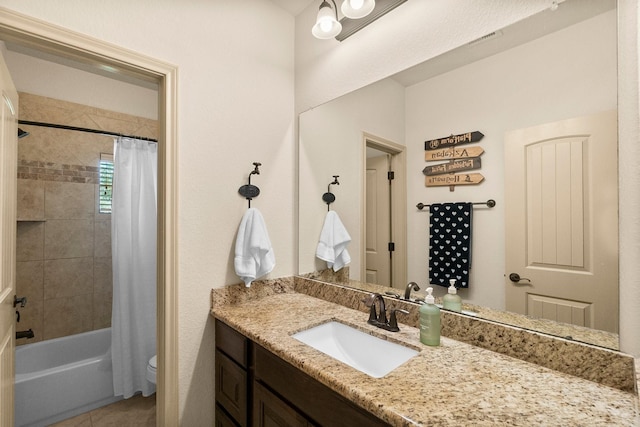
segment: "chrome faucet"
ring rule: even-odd
[[[410,295],[412,290],[416,291],[420,290],[420,288],[416,282],[409,282],[405,290],[404,299],[406,300],[410,300]]]

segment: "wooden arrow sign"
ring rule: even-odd
[[[484,136],[481,132],[477,131],[461,134],[428,141],[425,141],[425,150],[435,150],[440,148],[459,145],[472,143],[480,141]]]
[[[436,186],[446,186],[469,185],[473,185],[478,184],[484,180],[484,176],[479,173],[472,173],[470,174],[454,174],[431,176],[427,176],[425,179],[425,186],[429,187]]]
[[[453,160],[448,163],[444,163],[432,166],[428,166],[423,169],[423,173],[428,176],[445,174],[469,170],[481,169],[481,160],[478,156],[474,158],[467,159],[461,160]]]
[[[473,157],[477,157],[483,154],[484,152],[483,148],[479,146],[473,146],[471,147],[453,147],[436,150],[426,151],[425,154],[425,161],[432,161],[445,160],[467,158]]]

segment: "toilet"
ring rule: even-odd
[[[153,355],[155,356],[151,357],[148,363],[147,368],[146,377],[148,381],[154,384],[156,384],[156,379],[157,359],[157,355]]]

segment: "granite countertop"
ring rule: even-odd
[[[225,291],[216,300],[215,289],[212,295],[212,315],[229,325],[252,340],[368,411],[394,426],[439,425],[448,426],[540,425],[551,426],[633,426],[639,423],[636,395],[443,337],[439,347],[429,347],[420,343],[418,329],[401,324],[401,332],[393,333],[366,324],[368,314],[286,289],[281,289],[278,293],[268,292],[258,298],[224,298],[230,291]],[[292,334],[331,320],[337,320],[367,332],[420,350],[419,354],[384,377],[375,379],[328,356],[292,338]]]

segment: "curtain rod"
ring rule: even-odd
[[[130,135],[126,135],[119,133],[101,130],[78,127],[63,125],[31,121],[23,120],[18,121],[19,124],[53,128],[68,130],[85,132],[113,136],[120,136],[135,139],[143,140],[157,143],[158,141],[155,139],[144,137]]]

